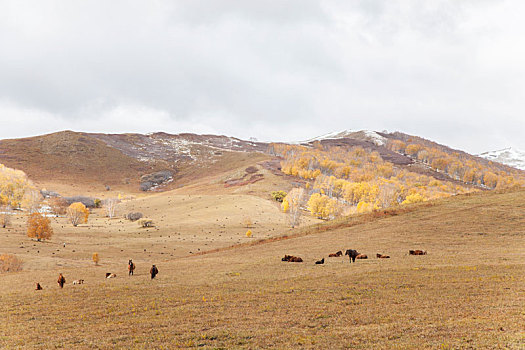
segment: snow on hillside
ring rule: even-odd
[[[486,159],[504,164],[518,169],[525,170],[525,152],[523,151],[512,148],[509,147],[501,150],[486,152],[479,154],[478,156]]]
[[[386,138],[380,135],[374,131],[366,130],[355,131],[353,130],[346,130],[338,132],[334,132],[310,139],[301,143],[306,143],[328,139],[352,138],[362,140],[370,141],[374,143],[379,146],[386,145]]]

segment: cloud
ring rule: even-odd
[[[80,3],[67,1],[29,2],[4,1],[0,5],[0,114],[0,137],[18,137],[65,129],[105,132],[147,132],[151,131],[213,133],[270,140],[299,140],[342,129],[402,130],[473,152],[512,145],[525,149],[525,142],[516,130],[523,129],[525,50],[518,44],[525,33],[525,26],[520,15],[525,6],[518,1],[346,1],[317,1],[309,0],[257,2],[225,0],[216,2],[200,1],[93,1]]]

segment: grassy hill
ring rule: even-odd
[[[286,234],[290,238],[234,248],[204,255],[185,254],[177,257],[149,251],[150,239],[161,239],[159,231],[140,231],[152,237],[134,241],[135,231],[128,222],[112,221],[110,230],[106,219],[98,218],[92,224],[77,230],[56,225],[56,236],[51,243],[32,242],[23,236],[22,225],[9,231],[10,252],[31,251],[25,258],[30,266],[23,272],[0,275],[0,347],[60,348],[241,348],[464,349],[521,349],[525,347],[525,266],[522,259],[525,254],[525,192],[521,190],[504,193],[486,192],[459,196],[413,205],[386,215],[353,216],[324,226],[306,228],[296,237],[282,226],[277,234]],[[172,203],[174,213],[161,213],[175,222],[184,221],[177,208],[190,198],[163,193],[151,202],[129,202],[136,206],[149,206],[148,216],[160,210],[152,202],[165,197]],[[351,248],[367,254],[370,258],[350,265],[346,258],[327,258],[329,253]],[[205,199],[210,204],[200,218],[228,215],[230,211],[211,213],[224,198]],[[107,250],[101,254],[101,266],[92,266],[88,253],[96,247]],[[137,260],[136,276],[127,277],[125,264],[130,257]],[[301,256],[305,263],[286,263],[279,260],[285,253]],[[149,280],[148,269],[154,262],[161,272],[155,280]],[[62,291],[56,284],[58,272],[63,272],[68,282]],[[428,256],[407,256],[408,249],[427,249]],[[164,238],[166,250],[178,249],[181,242]],[[31,257],[42,253],[58,255],[32,264]],[[191,221],[196,212],[188,211],[186,230],[198,224],[200,220]],[[74,287],[70,282],[78,278],[86,279],[86,284]],[[105,280],[104,272],[117,272],[117,279]],[[391,259],[375,259],[375,253],[389,254]],[[43,285],[44,291],[33,291],[36,280]],[[75,258],[72,250],[83,251],[85,256]],[[238,206],[258,202],[239,199]],[[315,265],[314,261],[324,257],[325,265]],[[271,222],[272,212],[268,207],[267,225]],[[197,198],[192,198],[190,207],[198,205]],[[56,243],[70,241],[65,249]],[[186,238],[198,234],[185,231]]]

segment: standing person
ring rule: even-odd
[[[158,274],[158,270],[156,266],[154,265],[153,264],[150,270],[151,278],[152,279],[154,279],[157,274]]]
[[[61,274],[63,273],[60,273],[58,278],[57,283],[59,284],[60,288],[64,288],[63,287],[66,281],[63,275]]]

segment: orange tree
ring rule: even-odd
[[[27,233],[28,237],[35,238],[39,241],[46,239],[50,239],[53,233],[53,230],[51,226],[49,218],[43,216],[39,213],[33,213],[29,215],[27,222]]]

